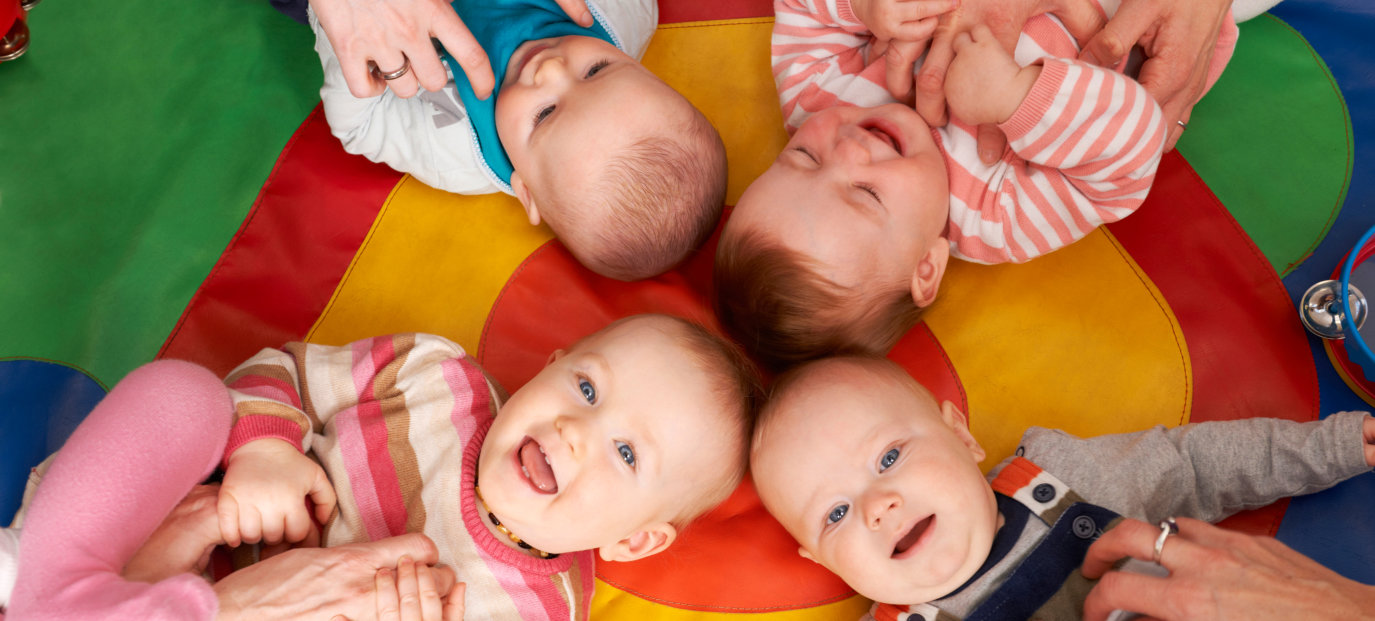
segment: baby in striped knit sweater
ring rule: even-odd
[[[1127,216],[1141,204],[1151,185],[1167,136],[1161,109],[1138,82],[1119,73],[1075,60],[1079,43],[1058,20],[1046,14],[1027,21],[1014,54],[1007,53],[984,26],[958,36],[944,86],[952,122],[933,129],[909,105],[896,102],[885,86],[885,63],[872,28],[860,21],[849,0],[777,0],[772,46],[774,73],[791,139],[774,162],[740,197],[721,237],[715,269],[717,311],[726,329],[773,367],[842,351],[886,352],[936,298],[950,255],[981,263],[1023,262],[1074,242],[1102,224]],[[1010,148],[993,164],[982,163],[976,147],[979,124],[996,124],[1007,135]],[[1208,83],[1215,80],[1234,48],[1237,27],[1229,20],[1220,35]]]
[[[259,602],[226,597],[213,587],[197,576],[215,544],[311,542],[333,547],[421,532],[434,542],[439,563],[452,568],[465,586],[462,613],[465,618],[520,620],[587,619],[593,589],[594,559],[630,561],[658,553],[673,543],[681,527],[731,494],[743,475],[757,379],[749,362],[734,346],[689,321],[662,315],[640,315],[620,320],[552,355],[546,366],[508,398],[460,346],[434,334],[397,334],[336,346],[301,343],[260,351],[221,382],[202,367],[178,361],[159,361],[136,370],[112,390],[57,455],[25,519],[22,568],[9,612],[16,618],[93,619],[119,618],[206,619],[247,605],[250,618],[266,618],[271,611],[251,609]],[[176,507],[207,500],[218,509],[164,522]],[[227,468],[218,490],[196,485],[221,459]],[[396,575],[403,582],[413,565],[403,561]]]

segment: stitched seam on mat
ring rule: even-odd
[[[334,307],[351,276],[374,237],[380,230],[390,207],[404,185],[415,180],[410,174],[406,174],[394,186],[384,201],[367,234],[352,258],[345,272],[339,280],[327,303],[305,335],[305,341],[310,342],[318,328],[323,323]]]
[[[228,242],[208,274],[202,281],[187,304],[170,334],[158,351],[157,358],[161,357],[176,338],[194,308],[198,307],[207,284],[221,271],[224,257],[236,247],[257,215],[269,187],[278,174],[292,148],[299,139],[310,120],[320,109],[317,105],[298,126],[281,151],[260,190],[243,222]]]
[[[1352,179],[1354,150],[1350,112],[1340,88],[1336,83],[1333,74],[1305,37],[1291,26],[1273,15],[1266,13],[1266,17],[1279,24],[1299,38],[1308,50],[1315,63],[1321,70],[1341,106],[1344,122],[1346,153],[1346,167],[1342,187],[1323,227],[1323,234],[1314,239],[1298,258],[1290,262],[1280,273],[1281,277],[1286,276],[1308,259],[1325,238],[1330,231],[1341,211]]]
[[[507,291],[532,261],[548,249],[551,243],[557,241],[556,237],[546,241],[525,257],[507,279],[488,310],[487,317],[484,323],[476,354],[476,358],[479,365],[485,365],[485,359],[486,345],[495,313]]]
[[[1184,371],[1183,387],[1185,399],[1184,408],[1181,412],[1177,426],[1187,422],[1193,400],[1192,392],[1192,368],[1187,353],[1187,345],[1182,342],[1183,336],[1183,325],[1163,301],[1164,293],[1159,288],[1152,285],[1145,276],[1144,270],[1130,255],[1115,236],[1106,228],[1101,228],[1103,232],[1116,251],[1132,268],[1133,273],[1151,295],[1157,306],[1165,316],[1173,318],[1170,324],[1181,366]]]

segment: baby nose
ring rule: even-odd
[[[870,159],[870,152],[862,137],[849,132],[839,137],[834,149],[834,152],[838,159],[850,163],[868,163]]]
[[[901,506],[902,502],[899,495],[890,491],[882,490],[872,494],[866,499],[865,516],[867,525],[872,529],[877,529],[887,519],[891,512]]]

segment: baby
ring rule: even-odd
[[[829,568],[865,597],[897,605],[875,608],[875,619],[901,619],[896,613],[920,613],[912,618],[968,618],[997,609],[992,618],[1078,619],[1084,597],[1091,586],[1077,571],[1089,544],[1124,515],[1155,522],[1174,515],[1210,521],[1287,496],[1316,492],[1375,467],[1375,421],[1363,412],[1338,413],[1311,424],[1264,418],[1188,425],[1086,439],[1043,428],[1029,428],[1015,454],[984,477],[978,465],[985,453],[967,428],[965,416],[949,401],[940,404],[899,366],[880,358],[837,357],[806,364],[781,375],[761,413],[751,451],[752,476],[763,504],[799,542],[799,553]]]
[[[1013,57],[1007,54],[984,26],[958,37],[945,84],[952,122],[944,128],[931,128],[910,106],[895,103],[884,87],[884,59],[874,52],[869,28],[855,20],[845,0],[816,1],[778,0],[773,38],[774,70],[789,131],[796,131],[774,163],[743,193],[724,229],[715,264],[716,309],[728,331],[772,367],[847,351],[886,352],[936,298],[950,255],[985,263],[1026,261],[1074,242],[1098,226],[1129,215],[1146,197],[1167,135],[1160,109],[1139,83],[1113,71],[1075,61],[1078,43],[1049,15],[1030,20]],[[976,126],[995,122],[1008,136],[1010,149],[992,166],[980,162],[976,145]],[[1228,23],[1210,77],[1215,80],[1235,43],[1235,25]]]
[[[439,189],[464,194],[507,192],[520,200],[533,226],[545,221],[576,259],[594,272],[625,281],[645,278],[670,270],[706,239],[719,220],[727,180],[724,147],[714,127],[692,104],[638,62],[657,26],[657,4],[652,0],[593,0],[587,4],[596,22],[587,29],[575,23],[551,0],[456,0],[451,4],[489,56],[497,85],[491,97],[479,99],[455,59],[445,55],[452,79],[443,90],[405,99],[388,90],[377,96],[358,100],[349,91],[338,59],[313,12],[310,19],[325,72],[321,94],[328,123],[347,151],[381,162]]]
[[[100,618],[104,605],[186,610],[176,618],[211,618],[217,595],[200,578],[165,567],[203,567],[202,552],[216,543],[300,541],[313,538],[312,513],[323,525],[318,542],[330,547],[418,532],[434,540],[439,562],[455,569],[466,586],[467,619],[587,619],[592,592],[595,548],[604,560],[628,561],[656,554],[673,543],[681,527],[731,494],[743,474],[757,378],[747,360],[726,341],[687,321],[657,314],[623,319],[552,355],[545,368],[507,399],[463,350],[441,336],[406,334],[363,340],[339,348],[298,343],[262,351],[218,383],[206,370],[178,361],[160,361],[137,370],[111,392],[58,455],[26,518],[23,545],[27,561],[13,600],[19,607],[62,611],[53,618]],[[175,536],[202,540],[131,555],[222,454],[226,468],[215,513]],[[154,565],[165,573],[131,578],[131,568]],[[120,574],[125,580],[157,583],[120,591]],[[190,550],[184,563],[174,558],[176,550]]]
[[[743,474],[749,426],[751,373],[746,359],[720,339],[681,319],[649,315],[622,320],[551,356],[548,366],[505,401],[458,345],[438,337],[406,335],[360,342],[344,347],[290,346],[286,351],[266,350],[228,376],[237,418],[225,452],[226,473],[220,492],[220,527],[227,540],[302,540],[310,522],[303,499],[310,495],[318,518],[331,510],[318,494],[333,484],[340,512],[324,526],[322,543],[327,546],[422,531],[436,541],[442,562],[456,568],[466,585],[468,618],[586,618],[592,590],[592,549],[604,560],[631,561],[664,551],[684,525],[731,494]]]

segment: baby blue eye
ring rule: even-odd
[[[595,403],[597,394],[594,386],[586,379],[579,380],[579,388],[586,401],[590,404]]]
[[[839,522],[847,515],[849,509],[849,505],[838,505],[831,510],[827,517],[827,524],[833,524]]]
[[[636,465],[636,457],[633,448],[627,444],[619,441],[616,445],[618,451],[623,461],[632,467]]]
[[[880,472],[887,470],[890,467],[896,462],[900,455],[900,449],[894,448],[886,452],[882,457],[880,461]]]

